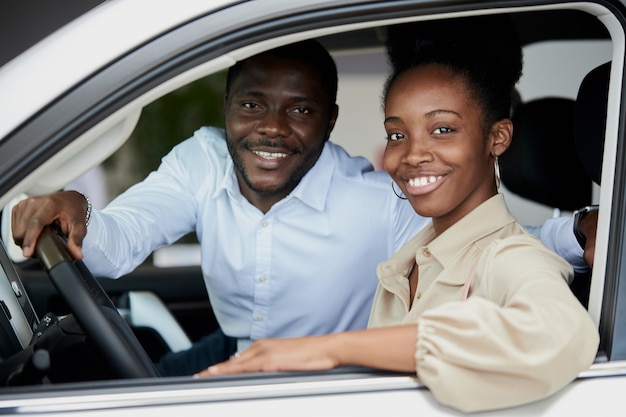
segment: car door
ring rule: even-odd
[[[336,138],[352,137],[355,123],[372,133],[377,130],[375,109],[371,125],[364,123],[365,100],[378,105],[378,97],[372,93],[365,99],[356,94],[383,84],[386,68],[380,35],[384,26],[411,20],[442,18],[485,13],[509,13],[524,30],[527,50],[550,44],[528,64],[545,64],[520,92],[526,101],[541,97],[553,85],[575,73],[574,81],[556,92],[569,95],[573,100],[582,77],[607,57],[612,61],[605,130],[601,187],[594,187],[592,202],[600,205],[595,260],[589,288],[588,309],[601,331],[601,348],[595,365],[558,395],[522,408],[505,411],[511,415],[606,411],[606,416],[619,411],[619,388],[626,379],[625,290],[623,213],[625,209],[622,94],[624,53],[624,3],[615,1],[561,2],[539,1],[510,1],[503,10],[501,2],[394,1],[291,1],[261,1],[225,3],[219,8],[193,6],[159,30],[146,31],[146,38],[120,48],[109,61],[85,69],[74,82],[62,80],[67,87],[46,101],[13,125],[5,123],[0,142],[0,201],[4,205],[22,193],[33,194],[54,191],[89,168],[107,160],[135,130],[146,107],[196,81],[222,72],[233,63],[266,48],[308,37],[318,37],[332,51],[339,64],[347,94],[339,99],[345,100],[345,124],[334,132]],[[392,407],[422,409],[428,415],[455,415],[454,411],[437,404],[414,376],[349,369],[345,372],[252,376],[208,380],[120,381],[105,384],[11,387],[0,391],[0,408],[8,414],[46,412],[59,415],[76,410],[86,413],[139,413],[178,412],[250,412],[290,415],[296,410],[310,409],[330,413],[346,407],[363,412],[385,412]],[[193,340],[216,326],[198,265],[164,268],[147,263],[128,276],[115,281],[99,280],[115,300],[132,291],[150,291],[160,298]],[[40,317],[46,311],[68,312],[37,266],[17,263],[17,271]],[[511,194],[513,209],[529,223],[551,216],[553,207],[536,207],[536,202]],[[571,43],[576,43],[570,68],[549,74],[561,58],[555,54]],[[345,147],[376,161],[378,149],[374,143],[366,150],[346,140]],[[156,1],[152,6],[165,15],[171,8]],[[131,7],[132,17],[138,21],[144,16]],[[54,82],[54,74],[46,74],[41,82]],[[8,109],[9,101],[0,99],[0,109]],[[19,120],[18,112],[6,112]],[[104,8],[113,14],[115,6]],[[122,26],[120,32],[132,30]]]

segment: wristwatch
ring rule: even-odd
[[[600,210],[598,205],[590,205],[582,208],[574,212],[574,218],[573,231],[576,238],[582,249],[584,249],[586,244],[586,239],[585,235],[581,232],[580,227],[580,223],[585,216],[589,213]]]

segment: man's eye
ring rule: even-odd
[[[258,108],[258,105],[256,103],[250,102],[244,102],[243,105],[243,107],[250,109]]]
[[[399,140],[404,139],[405,136],[403,134],[399,133],[392,133],[387,135],[387,140],[390,141],[395,141]]]
[[[301,114],[306,114],[310,113],[310,110],[308,108],[302,107],[297,107],[299,108],[295,108],[295,112]]]

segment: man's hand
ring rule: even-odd
[[[26,198],[13,207],[12,214],[12,232],[15,243],[21,247],[25,257],[32,257],[39,236],[46,225],[56,225],[67,238],[69,252],[76,259],[81,260],[83,256],[81,246],[87,231],[86,224],[86,214],[89,204],[83,195],[75,191],[64,191],[45,196]]]
[[[596,239],[596,235],[598,215],[598,211],[593,211],[585,215],[580,222],[580,230],[586,239],[583,256],[584,260],[590,268],[593,268],[594,258]]]

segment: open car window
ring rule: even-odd
[[[519,134],[540,137],[544,142],[514,151],[504,170],[502,192],[513,214],[525,225],[538,226],[552,216],[572,216],[575,209],[592,204],[600,205],[594,268],[578,275],[574,290],[601,331],[601,345],[595,365],[581,379],[626,372],[622,361],[626,361],[626,289],[626,272],[622,268],[624,252],[624,164],[621,92],[623,88],[624,34],[616,16],[597,3],[565,3],[490,10],[486,1],[480,8],[451,10],[442,3],[431,9],[416,1],[398,4],[349,2],[329,8],[314,2],[298,12],[262,13],[263,6],[242,2],[216,12],[203,14],[168,30],[88,76],[0,140],[0,202],[4,206],[24,196],[46,193],[67,187],[78,189],[78,180],[97,167],[101,170],[108,201],[156,168],[162,156],[176,144],[191,136],[202,125],[221,126],[225,74],[229,66],[262,50],[308,38],[316,38],[331,51],[339,69],[339,119],[330,140],[344,147],[350,154],[366,157],[376,169],[382,169],[384,138],[381,96],[388,69],[384,47],[387,27],[413,21],[467,17],[488,13],[507,15],[519,31],[524,47],[524,70],[511,116],[519,118]],[[147,393],[153,407],[190,401],[189,411],[205,402],[231,404],[241,400],[296,398],[342,394],[350,396],[366,392],[381,398],[395,391],[411,391],[411,399],[426,389],[412,376],[357,369],[324,373],[283,375],[256,375],[200,381],[187,378],[147,381],[105,381],[95,378],[88,388],[65,378],[39,385],[0,387],[0,409],[38,411],[31,401],[46,409],[57,395],[71,395],[77,410],[95,410],[104,400],[86,396],[110,395],[117,399],[114,407],[125,408],[135,403],[137,393]],[[189,235],[173,246],[153,254],[135,273],[118,281],[99,280],[115,301],[140,286],[157,294],[192,341],[217,325],[209,304],[199,268],[199,252],[195,235]],[[68,312],[34,262],[22,259],[9,234],[8,207],[3,210],[0,286],[0,297],[7,320],[0,320],[5,342],[0,346],[0,375],[10,378],[2,368],[28,347],[29,338],[41,329],[47,312],[61,317]],[[610,63],[604,122],[588,140],[603,142],[600,154],[582,153],[574,138],[578,125],[576,107],[581,84],[592,71]],[[177,299],[166,299],[173,275],[183,273],[190,289]],[[588,172],[586,159],[600,157],[601,175],[598,179]],[[566,148],[549,148],[545,140],[567,141]],[[211,325],[196,326],[201,314],[210,316]],[[264,17],[263,24],[253,25],[255,12]],[[141,327],[153,329],[159,326],[148,321]],[[183,299],[191,293],[199,296],[191,301]],[[58,406],[59,413],[69,411],[71,407]],[[155,343],[152,336],[146,336],[145,343]]]

